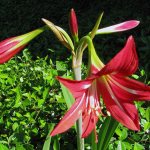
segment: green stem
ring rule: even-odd
[[[86,42],[89,48],[89,50],[93,50],[94,48],[92,41],[92,39],[88,36],[86,36],[82,38],[79,43],[79,47],[77,49],[76,54],[77,55],[73,56],[73,62],[72,67],[73,65],[74,79],[77,80],[81,80],[81,72],[82,56],[82,51],[80,50],[80,46],[82,46],[82,43],[85,42]],[[78,119],[76,123],[77,131],[77,144],[78,150],[84,150],[84,140],[85,139],[81,138],[82,134],[82,114],[79,119]]]
[[[82,114],[79,119],[78,119],[76,123],[77,131],[77,149],[80,150],[84,150],[84,140],[85,139],[81,138],[82,134]],[[77,80],[81,80],[81,65],[78,65],[80,66],[75,66],[77,67],[73,68],[74,74],[74,79]]]

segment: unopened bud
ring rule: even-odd
[[[71,33],[73,37],[77,37],[78,35],[78,25],[76,15],[74,9],[71,9],[69,21],[70,29]]]

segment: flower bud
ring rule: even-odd
[[[37,29],[33,31],[19,36],[8,38],[0,42],[0,64],[2,64],[9,60],[10,59],[21,50],[34,38],[44,31],[45,28],[41,28]]]
[[[78,25],[76,15],[74,9],[72,8],[70,12],[70,16],[69,20],[70,30],[73,37],[78,37]]]

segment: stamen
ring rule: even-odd
[[[92,94],[90,97],[90,107],[93,108],[94,108],[94,104],[95,100]]]
[[[97,111],[95,111],[96,116],[99,117],[100,113]]]
[[[99,110],[101,108],[98,106],[96,106],[94,110]]]
[[[91,107],[88,111],[88,114],[89,116],[92,110]]]
[[[107,110],[107,115],[110,116],[111,116],[110,112],[108,111]]]
[[[95,143],[98,143],[98,138],[96,130],[96,128],[94,128],[95,139]]]
[[[79,110],[78,113],[80,116],[82,112],[82,110]]]
[[[96,125],[94,128],[95,139],[95,143],[98,143],[98,139],[96,129]],[[94,125],[95,123],[95,117],[94,119]]]

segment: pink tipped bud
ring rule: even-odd
[[[76,15],[74,9],[71,9],[70,14],[69,22],[70,28],[72,35],[73,36],[78,36],[78,25]]]
[[[9,38],[0,42],[0,64],[2,64],[6,62],[10,59],[16,54],[20,51],[34,38],[44,31],[44,28],[41,28],[37,29],[33,31],[26,34],[14,37]]]

